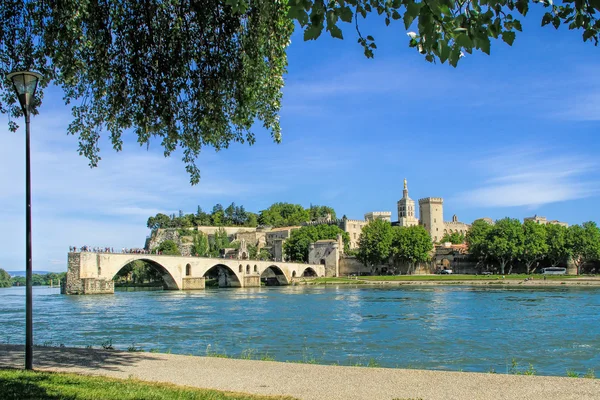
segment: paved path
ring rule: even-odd
[[[287,395],[309,400],[401,399],[446,400],[504,399],[535,400],[572,400],[600,399],[600,379],[508,375],[494,374],[356,367],[346,367],[198,357],[151,353],[141,353],[65,348],[51,348],[41,347],[35,349],[34,365],[35,369],[102,375],[119,378],[132,378],[205,388],[270,395]],[[23,346],[0,345],[0,367],[23,367]]]

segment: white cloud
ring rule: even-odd
[[[598,165],[588,160],[584,156],[558,155],[552,155],[545,151],[518,151],[508,151],[473,163],[474,169],[480,171],[487,177],[482,186],[457,195],[459,199],[469,205],[479,207],[503,207],[526,206],[533,208],[546,204],[589,197],[599,194],[599,186],[598,182],[590,180],[589,175],[598,169]]]

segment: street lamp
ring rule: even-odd
[[[29,370],[33,369],[33,333],[32,310],[32,258],[31,213],[30,144],[30,120],[31,108],[39,80],[42,79],[42,75],[36,72],[22,71],[10,73],[7,78],[11,80],[13,87],[18,98],[25,117],[26,127],[26,335],[25,358],[25,368]]]

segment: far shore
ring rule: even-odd
[[[446,276],[442,279],[435,279],[439,276],[433,275],[424,275],[418,276],[410,275],[408,276],[396,276],[392,277],[378,276],[350,277],[305,279],[301,279],[294,280],[294,284],[301,285],[478,285],[527,286],[600,286],[600,277],[560,277],[554,276],[549,279],[537,278],[530,279],[516,278],[507,276],[504,278],[497,276],[473,279],[458,277],[456,279]]]

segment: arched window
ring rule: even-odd
[[[191,266],[192,265],[188,264],[186,266],[186,276],[191,276]]]
[[[258,272],[257,269],[257,265],[254,265],[254,272]]]
[[[296,271],[293,271],[292,276],[292,277],[296,277]]]
[[[239,267],[239,271],[240,273],[243,272],[243,267],[240,263]]]
[[[247,265],[246,268],[246,273],[249,274],[250,272],[250,265]]]

